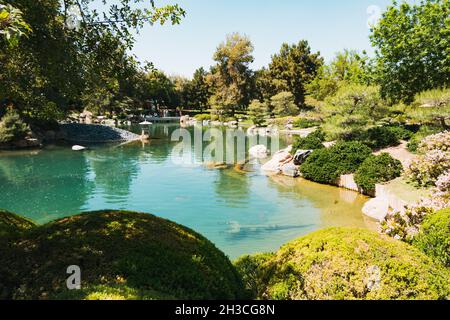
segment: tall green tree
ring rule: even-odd
[[[220,118],[228,116],[234,116],[237,110],[243,110],[248,106],[250,98],[250,90],[252,83],[252,72],[248,65],[254,61],[252,54],[254,48],[249,38],[238,33],[234,33],[227,36],[226,41],[219,45],[213,57],[217,63],[212,69],[211,75],[208,77],[210,85],[212,86],[213,93],[209,101],[212,109],[212,113]]]
[[[372,30],[371,41],[376,50],[378,72],[382,93],[386,97],[395,102],[399,101],[412,102],[416,94],[422,91],[439,87],[450,86],[450,0],[424,0],[417,4],[409,4],[405,2],[398,5],[396,1],[384,12],[380,21]]]
[[[202,68],[198,68],[194,73],[193,78],[191,82],[190,89],[191,90],[189,106],[191,109],[198,110],[201,112],[206,109],[207,109],[209,105],[208,102],[211,95],[210,91],[210,87],[207,81],[207,72]]]
[[[305,95],[306,93],[305,86],[315,78],[318,71],[323,64],[323,60],[320,56],[320,53],[312,53],[309,45],[306,40],[302,40],[297,44],[289,45],[285,43],[283,44],[279,53],[272,56],[272,60],[269,66],[270,77],[273,85],[277,93],[282,92],[291,92],[294,96],[295,103],[299,107],[303,107],[305,102]]]
[[[258,100],[253,100],[249,105],[247,113],[249,117],[256,126],[260,126],[264,124],[269,115],[269,107],[267,103],[265,102],[261,102]]]
[[[295,102],[295,98],[293,94],[289,92],[281,92],[271,98],[271,105],[273,110],[272,111],[275,116],[281,117],[290,116],[294,116],[298,115],[300,111]]]

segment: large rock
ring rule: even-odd
[[[273,155],[272,159],[262,166],[262,170],[266,172],[280,173],[282,170],[282,166],[287,163],[291,161],[293,158],[290,152],[292,148],[293,147],[289,147],[287,148],[279,151]]]

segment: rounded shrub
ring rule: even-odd
[[[448,208],[438,212],[438,213],[427,216],[422,224],[421,231],[418,236],[414,239],[413,244],[419,248],[436,261],[441,263],[450,269],[450,208]]]
[[[312,300],[339,300],[356,299],[369,300],[440,299],[446,299],[450,292],[450,275],[447,269],[433,263],[431,259],[416,248],[400,241],[367,230],[347,228],[332,228],[313,233],[285,245],[268,261],[262,265],[265,270],[261,279],[265,284],[265,289],[259,298],[268,299],[293,300],[305,299]]]
[[[15,283],[8,294],[14,298],[37,299],[180,299],[238,299],[243,297],[244,291],[242,281],[228,258],[209,241],[197,233],[185,227],[149,214],[118,211],[102,211],[73,216],[30,230],[2,256],[2,268],[13,270]],[[66,286],[67,266],[76,265],[81,268],[82,282],[81,290],[68,291]]]
[[[240,257],[233,263],[242,278],[249,297],[255,299],[262,294],[265,289],[264,274],[267,262],[273,257],[273,253],[262,253],[264,254],[247,255]]]
[[[0,238],[4,238],[3,239],[19,235],[25,231],[35,227],[35,225],[32,221],[9,212],[0,209]]]
[[[387,182],[401,176],[402,171],[403,167],[400,161],[396,159],[392,158],[392,156],[387,153],[382,153],[381,155],[377,156],[372,155],[367,158],[358,169],[355,174],[355,181],[359,187],[360,187],[366,192],[370,192],[374,190],[376,184]]]
[[[340,142],[328,149],[322,149],[314,151],[301,167],[301,171],[304,178],[320,183],[335,184],[340,175],[354,173],[359,167],[372,153],[371,149],[365,145],[359,142]]]

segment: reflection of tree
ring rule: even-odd
[[[236,208],[245,207],[248,203],[248,199],[250,191],[250,181],[248,176],[244,174],[236,172],[232,169],[225,170],[218,170],[217,180],[215,182],[215,190],[219,198],[226,202],[227,206],[232,207],[238,207]]]
[[[139,159],[143,154],[143,150],[133,145],[123,146],[96,150],[92,156],[89,156],[89,160],[92,168],[95,174],[95,183],[103,188],[105,192],[108,196],[116,196],[125,197],[129,195],[130,191],[130,187],[133,180],[139,173]]]
[[[0,158],[0,183],[2,192],[0,194],[0,208],[5,209],[22,214],[31,218],[39,214],[39,222],[48,221],[63,215],[79,213],[83,208],[94,186],[89,180],[89,168],[83,153],[77,153],[56,150],[51,152],[44,152],[37,154],[21,154],[17,156],[6,156]]]

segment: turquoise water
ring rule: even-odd
[[[260,172],[260,163],[248,164],[245,168],[248,172],[236,170],[232,166],[226,169],[214,169],[205,163],[208,159],[196,158],[197,163],[179,164],[180,156],[174,151],[177,144],[169,140],[170,134],[177,127],[158,125],[151,128],[152,141],[148,144],[136,143],[124,145],[97,145],[84,152],[73,152],[69,146],[50,146],[42,150],[5,152],[0,152],[0,208],[21,214],[41,223],[86,211],[106,209],[125,209],[152,213],[190,227],[204,235],[233,259],[242,254],[276,250],[283,243],[320,228],[331,226],[346,226],[371,227],[372,223],[363,217],[361,210],[366,198],[356,193],[313,183],[304,180],[281,177],[267,177]]]

